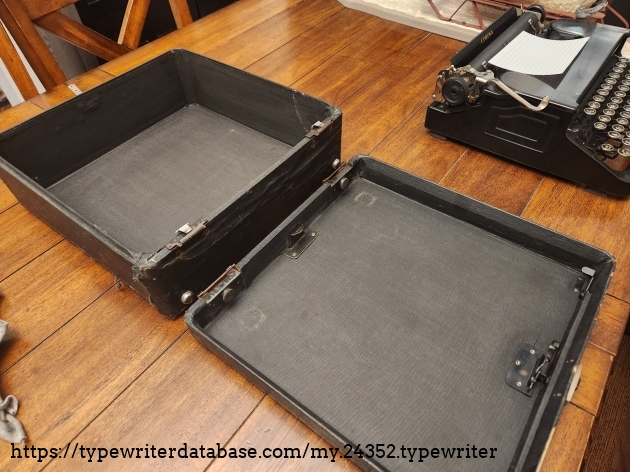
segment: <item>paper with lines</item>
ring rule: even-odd
[[[552,40],[538,37],[522,31],[520,34],[490,60],[490,64],[503,69],[531,75],[550,75],[563,74],[590,38],[584,38],[568,40]]]

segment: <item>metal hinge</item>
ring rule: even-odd
[[[341,162],[340,164],[331,175],[324,180],[323,183],[328,184],[332,187],[339,184],[342,190],[346,189],[350,182],[350,179],[345,176],[352,170],[352,166],[345,162]]]
[[[190,241],[199,234],[203,232],[206,228],[207,220],[202,219],[195,225],[191,227],[188,223],[179,228],[177,231],[178,236],[164,246],[169,250],[172,250],[176,248],[180,248]]]
[[[236,294],[236,288],[233,282],[238,279],[241,274],[240,268],[235,265],[232,265],[207,288],[198,295],[198,298],[203,300],[209,305],[221,295],[221,300],[226,303],[230,302]],[[234,287],[230,287],[230,285],[234,285]]]
[[[506,376],[506,381],[509,385],[527,396],[531,396],[535,383],[548,383],[551,375],[549,371],[550,365],[558,351],[560,346],[559,341],[553,341],[546,352],[534,346],[524,342],[520,347],[510,367]]]
[[[574,287],[574,292],[578,294],[579,298],[582,299],[588,291],[592,282],[592,280],[595,274],[595,270],[588,267],[582,267],[582,273],[586,276],[578,275],[577,281]]]
[[[329,117],[322,121],[318,121],[313,124],[310,131],[304,136],[307,138],[312,138],[318,136],[325,130],[331,126],[333,122],[333,117]]]

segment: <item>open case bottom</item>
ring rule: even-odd
[[[401,448],[486,448],[486,458],[455,458],[424,459],[421,470],[458,471],[525,469],[539,458],[562,404],[557,401],[551,405],[549,388],[556,388],[564,400],[573,365],[579,356],[600,301],[575,290],[584,266],[596,268],[591,292],[607,282],[612,265],[608,255],[573,241],[569,247],[579,254],[561,254],[563,237],[369,159],[355,158],[345,176],[353,181],[344,192],[335,183],[321,189],[232,270],[233,275],[217,285],[190,309],[186,318],[196,338],[272,395],[337,447],[350,444],[363,446],[385,444],[387,457],[353,458],[364,469],[417,470],[418,458],[402,457]],[[506,384],[506,375],[521,344],[528,343],[543,350],[555,340],[562,342],[561,359],[574,355],[567,372],[558,368],[547,388],[534,387],[531,397]],[[282,255],[288,232],[300,225],[307,228],[305,237],[316,237],[296,259],[290,250]],[[240,292],[228,305],[218,294],[227,287]],[[525,238],[531,230],[535,251]]]
[[[50,192],[93,224],[105,230],[108,235],[133,251],[140,253],[150,253],[161,247],[186,223],[194,222],[218,209],[224,201],[248,185],[291,150],[290,146],[197,104],[192,104],[183,108],[50,187]]]

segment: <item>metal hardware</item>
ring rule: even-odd
[[[199,223],[192,227],[188,224],[183,225],[177,232],[180,236],[177,237],[173,240],[164,246],[169,250],[172,250],[179,247],[180,248],[205,230],[207,222],[207,220],[203,219]]]
[[[218,296],[221,295],[220,300],[225,303],[233,300],[237,292],[235,288],[241,280],[241,270],[236,265],[232,265],[218,278],[211,285],[198,295],[198,298],[202,299],[205,303],[209,305],[218,300]],[[229,290],[231,291],[225,294]]]
[[[307,138],[312,138],[318,136],[331,125],[333,121],[332,117],[328,117],[323,121],[318,121],[314,123],[311,127],[311,131],[310,131],[304,136]]]
[[[339,159],[335,159],[332,164],[333,169],[337,169],[341,164],[341,160]]]
[[[342,178],[339,185],[342,190],[344,190],[348,187],[350,182],[348,178]]]
[[[352,166],[342,162],[340,166],[327,178],[322,182],[328,184],[332,187],[334,187],[338,184],[340,184],[340,181],[352,170]]]
[[[588,267],[583,267],[582,270],[583,275],[578,276],[577,281],[573,289],[575,293],[577,293],[580,299],[584,298],[590,287],[593,278],[595,274],[594,270]],[[613,146],[607,145],[611,148],[609,152],[613,152],[614,150]],[[604,148],[604,145],[601,146]]]
[[[75,84],[69,84],[68,87],[74,94],[76,96],[77,96],[83,93]]]
[[[191,291],[185,291],[187,292],[183,293],[180,299],[183,304],[190,305],[194,300],[194,293]]]
[[[317,233],[311,229],[305,228],[301,225],[298,225],[289,235],[288,246],[283,252],[283,254],[292,259],[297,259],[312,243],[317,238]]]
[[[550,365],[558,351],[560,344],[558,341],[554,341],[545,352],[538,348],[527,343],[521,344],[511,365],[506,375],[506,381],[509,385],[527,396],[531,396],[536,383],[548,384],[551,374],[550,369]]]

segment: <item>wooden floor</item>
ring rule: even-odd
[[[362,152],[371,155],[470,196],[610,251],[617,259],[616,272],[583,359],[583,379],[571,403],[566,406],[542,470],[578,470],[629,313],[630,291],[630,201],[605,198],[586,193],[580,187],[428,135],[422,126],[437,72],[463,44],[345,8],[334,0],[242,0],[212,15],[70,82],[85,91],[173,47],[184,47],[327,100],[343,108],[343,159]],[[0,182],[0,318],[9,321],[8,341],[0,347],[0,393],[16,395],[21,402],[19,416],[29,434],[29,444],[58,448],[75,441],[92,447],[171,446],[222,443],[231,447],[326,446],[320,438],[274,402],[198,344],[187,331],[183,319],[168,321],[128,288],[116,286],[111,275],[37,219],[30,215]],[[133,461],[133,470],[288,470],[353,469],[348,461],[294,460],[142,460]],[[0,128],[5,129],[73,96],[65,85],[0,114]],[[0,444],[0,470],[85,470],[85,462],[74,460],[13,461],[10,446]],[[129,470],[129,463],[114,459],[97,465],[97,469]]]

